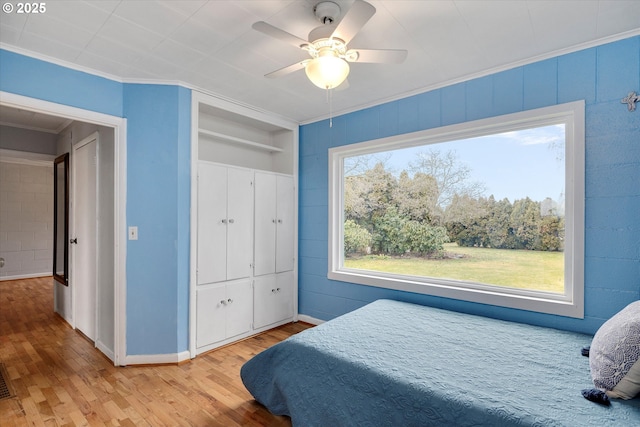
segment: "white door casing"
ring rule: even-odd
[[[114,128],[114,180],[113,217],[114,246],[112,254],[114,258],[114,315],[113,319],[114,341],[114,365],[126,365],[126,239],[127,235],[126,226],[126,220],[127,136],[127,122],[124,118],[82,109],[7,92],[0,91],[0,105],[23,110],[36,112]]]

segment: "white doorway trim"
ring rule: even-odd
[[[117,366],[126,364],[126,247],[127,242],[126,219],[127,143],[126,133],[127,119],[82,109],[6,92],[0,90],[0,105],[19,109],[47,114],[114,128],[114,271],[115,282],[114,287],[114,364]]]

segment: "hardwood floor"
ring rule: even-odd
[[[241,382],[238,371],[244,362],[262,350],[311,326],[303,323],[289,324],[235,344],[199,356],[195,359],[177,366],[116,367],[84,338],[53,312],[52,278],[0,281],[0,362],[4,363],[17,397],[0,400],[0,423],[2,427],[19,426],[222,426],[291,426],[290,418],[273,416],[262,406],[254,401]]]

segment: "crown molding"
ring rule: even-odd
[[[360,104],[351,108],[332,112],[331,117],[329,114],[306,120],[300,122],[300,126],[336,117],[409,97],[450,86],[494,74],[549,59],[614,42],[640,35],[640,28],[601,38],[588,42],[557,50],[500,66],[487,69],[479,72],[466,75],[458,78],[452,79],[433,85],[423,87],[379,100],[375,102],[364,104]]]

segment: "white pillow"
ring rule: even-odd
[[[640,381],[637,374],[640,369],[640,365],[626,378],[640,358],[640,300],[630,304],[602,325],[595,335],[591,344],[589,356],[591,375],[596,388],[607,391],[612,391],[611,397],[632,398],[640,391]],[[615,387],[624,380],[619,388]],[[635,389],[635,384],[639,389]]]

